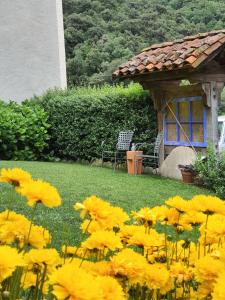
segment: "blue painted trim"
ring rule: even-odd
[[[179,142],[180,140],[180,127],[178,123],[176,121],[176,141]],[[176,104],[176,116],[177,120],[180,120],[180,106],[178,102]]]
[[[189,97],[175,98],[174,99],[175,102],[187,102],[196,101],[200,101],[202,100],[202,96],[192,96],[194,97]]]
[[[193,109],[192,102],[195,101],[201,101],[203,97],[199,96],[196,96],[192,97],[175,98],[173,102],[176,102],[176,116],[178,120],[180,120],[179,115],[180,117],[180,111],[179,102],[190,102],[189,105],[189,121],[187,122],[180,122],[182,123],[189,124],[190,136],[190,140],[193,146],[198,147],[207,147],[207,112],[205,107],[203,105],[203,121],[201,122],[197,121],[193,121]],[[190,146],[190,142],[180,141],[180,127],[176,121],[172,122],[166,120],[165,113],[164,114],[164,126],[165,130],[164,141],[164,145],[175,146]],[[193,142],[193,124],[202,124],[204,133],[203,132],[204,138],[204,142]],[[176,124],[176,141],[168,141],[168,124]]]
[[[165,145],[172,146],[191,146],[190,143],[186,142],[181,142],[171,141],[167,141],[163,144]],[[191,144],[196,147],[207,147],[207,142],[201,143],[203,142],[192,142]]]
[[[192,120],[193,119],[192,116],[193,110],[192,106],[192,102],[190,102],[189,105],[189,124],[190,138],[191,143],[193,140],[193,134],[192,129],[193,131]]]

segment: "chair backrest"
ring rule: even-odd
[[[116,147],[118,149],[116,150],[127,151],[131,148],[130,147],[132,140],[134,132],[132,131],[122,131],[119,133],[117,145]]]
[[[159,132],[155,141],[154,150],[154,155],[158,155],[160,151],[160,149],[161,143],[163,139],[163,132]]]

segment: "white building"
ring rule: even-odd
[[[65,52],[63,23],[62,0],[1,0],[0,3],[0,99],[6,100],[14,100],[20,102],[35,95],[40,95],[49,88],[57,87],[62,88],[66,88],[66,75]]]

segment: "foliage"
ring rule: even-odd
[[[81,159],[90,161],[101,156],[101,143],[104,139],[111,150],[115,150],[118,133],[123,130],[135,130],[135,141],[150,141],[156,137],[156,122],[155,113],[152,107],[152,103],[147,92],[142,89],[140,85],[136,84],[131,84],[125,88],[121,85],[116,87],[106,86],[99,88],[82,88],[70,89],[66,91],[50,91],[38,100],[48,114],[51,127],[49,133],[51,137],[49,144],[50,150],[57,157],[62,159],[73,160]]]
[[[225,202],[214,196],[197,195],[188,201],[179,196],[172,197],[165,201],[164,205],[151,208],[145,207],[128,215],[120,207],[116,207],[96,196],[90,196],[83,201],[74,204],[74,210],[79,212],[83,222],[80,228],[83,233],[83,240],[77,247],[64,242],[59,252],[51,246],[52,234],[45,228],[34,224],[38,206],[54,207],[61,204],[60,196],[54,187],[45,182],[57,195],[60,201],[56,202],[44,185],[36,191],[34,182],[30,174],[23,169],[1,169],[0,176],[0,182],[9,185],[13,192],[20,193],[27,200],[27,204],[37,196],[40,200],[33,204],[32,219],[8,209],[0,213],[0,282],[1,286],[0,297],[14,300],[23,298],[37,300],[45,298],[51,300],[76,299],[85,300],[89,299],[108,300],[142,299],[157,300],[173,299],[178,300],[203,299],[222,300],[225,296],[224,279],[225,255],[224,239],[225,225]],[[195,236],[192,240],[183,238],[185,232],[190,232]],[[31,188],[24,190],[25,185]]]
[[[211,144],[207,149],[205,160],[200,157],[196,160],[194,167],[194,169],[197,173],[201,181],[203,182],[204,186],[208,188],[213,190],[217,195],[223,199],[225,199],[225,153],[222,152],[220,155],[217,155]]]
[[[47,119],[47,115],[41,107],[37,105],[31,105],[28,103],[23,103],[22,105],[12,102],[8,104],[0,101],[0,116],[1,114],[0,123],[0,159],[27,160],[35,160],[39,159],[42,155],[43,151],[47,145],[48,137],[47,130],[49,126]]]
[[[209,31],[217,29],[221,29],[225,27],[225,5],[224,0],[206,0],[202,1],[188,0],[138,0],[134,1],[126,0],[63,0],[66,49],[68,79],[70,85],[101,84],[105,82],[112,82],[111,76],[112,70],[132,56],[151,44],[166,41],[172,40],[196,33]]]

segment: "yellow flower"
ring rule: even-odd
[[[203,298],[203,297],[207,297],[211,295],[213,291],[216,281],[220,273],[224,268],[224,264],[218,260],[215,259],[209,256],[206,256],[197,261],[196,266],[196,278],[197,280],[200,284],[198,291],[199,296]]]
[[[17,250],[8,246],[0,246],[0,283],[5,279],[10,276],[11,276],[16,267],[21,266],[25,266],[25,263],[21,254],[19,254]]]
[[[148,266],[147,260],[141,255],[137,253],[130,249],[125,249],[120,252],[111,258],[111,265],[112,271],[115,276],[121,276],[129,279],[130,283],[135,284],[139,283],[143,285],[145,281],[145,277],[146,269]]]
[[[175,278],[177,283],[183,283],[183,282],[192,280],[194,277],[193,269],[188,267],[183,264],[182,264],[179,262],[178,262],[171,265],[170,272],[170,276],[173,278]]]
[[[215,214],[211,216],[210,216],[208,220],[207,229],[205,228],[205,224],[203,223],[200,228],[200,231],[201,235],[199,240],[203,246],[206,242],[206,246],[207,245],[215,243],[218,243],[223,240],[223,239],[225,235],[225,216],[223,215]],[[206,234],[206,241],[205,240],[205,232]]]
[[[206,219],[204,214],[200,212],[192,211],[190,211],[182,215],[180,219],[181,219],[180,222],[187,225],[199,225],[205,223]]]
[[[19,218],[15,221],[5,221],[5,223],[0,226],[0,237],[1,243],[7,244],[11,244],[15,242],[20,246],[24,244],[25,238],[25,236],[27,236],[29,230],[30,224],[29,220],[28,220],[25,218]]]
[[[165,220],[169,225],[173,225],[175,226],[179,224],[180,216],[180,214],[177,209],[173,208],[171,208],[167,210],[165,214]]]
[[[26,197],[28,201],[28,206],[33,206],[37,203],[41,203],[46,206],[50,208],[55,207],[61,205],[61,199],[59,194],[58,193],[57,189],[48,183],[41,180],[33,180],[28,182],[24,182],[21,186],[17,188],[17,192]]]
[[[87,216],[92,219],[92,223],[94,220],[94,223],[89,225],[94,229],[99,225],[99,229],[106,229],[111,230],[115,227],[119,227],[120,226],[129,219],[129,216],[120,208],[111,206],[110,204],[95,196],[91,196],[91,197],[86,198],[83,203],[77,203],[74,205],[74,209],[77,210],[81,210],[80,217],[83,218]],[[85,222],[83,226],[84,226],[89,223]],[[88,227],[89,231],[93,231]],[[81,228],[84,230],[84,227]]]
[[[33,225],[33,223],[29,233],[29,228],[25,237],[25,242],[27,239],[28,244],[33,247],[39,249],[41,249],[47,246],[51,241],[51,236],[48,230],[44,228],[41,226]],[[29,235],[29,238],[28,236]]]
[[[223,270],[219,275],[215,285],[214,290],[212,296],[213,296],[212,300],[224,300],[225,298],[225,271]]]
[[[29,252],[24,255],[25,262],[27,263],[29,270],[32,270],[38,268],[42,268],[46,265],[48,269],[51,269],[55,267],[61,263],[61,260],[59,255],[56,249],[31,249]]]
[[[50,281],[53,285],[53,293],[58,300],[63,300],[67,299],[72,300],[103,300],[103,291],[100,285],[99,280],[92,275],[88,273],[84,270],[73,264],[66,264],[54,272],[50,277]]]
[[[81,224],[80,228],[84,233],[88,233],[91,234],[97,231],[105,229],[100,223],[94,220],[83,220],[85,221]]]
[[[129,244],[132,245],[136,245],[140,247],[146,248],[155,247],[160,247],[165,245],[165,239],[164,235],[161,235],[158,233],[153,229],[152,228],[148,234],[142,232],[138,232],[133,235],[129,240]]]
[[[108,216],[110,208],[110,204],[95,196],[91,196],[91,197],[86,198],[83,203],[77,203],[74,205],[74,209],[77,210],[81,210],[80,217],[83,219],[86,215],[90,216],[93,220],[97,220],[99,221],[103,220]]]
[[[134,225],[123,225],[120,229],[119,235],[121,239],[124,243],[128,243],[131,237],[135,235],[136,234],[141,233],[139,234],[144,234],[146,229],[144,226]]]
[[[164,265],[160,264],[152,264],[154,265],[149,265],[149,266],[146,271],[146,283],[150,290],[151,289],[160,289],[160,291],[164,290],[164,293],[167,292],[173,288],[173,286],[170,280],[170,274],[169,272]]]
[[[117,281],[117,280],[109,276],[101,276],[96,279],[98,280],[101,290],[103,291],[103,295],[102,299],[107,300],[124,300],[126,299],[122,288],[120,284]]]
[[[190,210],[193,210],[202,212],[205,214],[211,214],[216,213],[220,214],[225,215],[225,205],[224,201],[223,201],[217,197],[213,196],[201,195],[196,195],[198,196],[194,196],[190,202]]]
[[[23,183],[32,180],[32,179],[31,175],[27,172],[19,168],[15,168],[11,169],[2,169],[0,175],[0,182],[4,182],[9,183],[15,186],[19,186]]]
[[[96,250],[94,249],[103,250],[108,249],[114,251],[114,250],[122,248],[121,240],[120,239],[114,232],[110,231],[108,231],[101,230],[93,233],[87,240],[82,243],[82,248],[85,248],[89,250]]]
[[[185,212],[189,210],[189,201],[184,200],[183,198],[179,196],[175,196],[170,198],[166,201],[165,202],[167,205],[177,209],[180,213],[181,213]]]
[[[154,215],[156,220],[159,221],[164,221],[166,217],[166,214],[168,210],[168,207],[164,206],[166,205],[162,205],[160,206],[156,206],[152,208],[151,207],[151,211],[152,215]]]
[[[6,223],[4,222],[12,222],[14,223],[18,221],[28,221],[28,219],[24,216],[13,211],[6,210],[0,213],[0,226],[4,224]]]
[[[62,245],[61,247],[61,251],[65,254],[69,256],[73,256],[77,251],[77,247],[65,245]]]
[[[8,244],[13,244],[15,241],[20,248],[22,248],[26,242],[31,246],[39,249],[44,247],[51,242],[51,236],[48,230],[40,226],[33,225],[32,223],[32,227],[29,220],[23,216],[11,211],[9,213],[7,211],[0,214],[0,237],[1,243]],[[7,218],[8,215],[8,220]]]
[[[32,288],[35,288],[37,284],[38,275],[32,272],[29,271],[24,273],[23,274],[21,278],[21,288],[25,290]],[[43,288],[42,290],[44,294],[47,294],[48,292],[48,286],[49,288],[48,282],[44,282]]]
[[[219,273],[224,267],[223,263],[220,261],[209,256],[205,256],[201,258],[196,263],[196,277],[199,282],[209,281],[213,283],[216,279]]]
[[[155,224],[156,222],[156,215],[152,213],[152,210],[150,208],[146,207],[141,209],[137,212],[133,211],[132,210],[131,214],[133,217],[135,219],[146,226],[149,227]]]
[[[82,267],[84,267],[87,271],[92,273],[93,275],[110,276],[112,275],[112,271],[110,262],[106,261],[98,261],[100,262],[93,263],[93,264],[88,266],[88,269],[85,268],[85,264],[83,265],[82,263]]]

